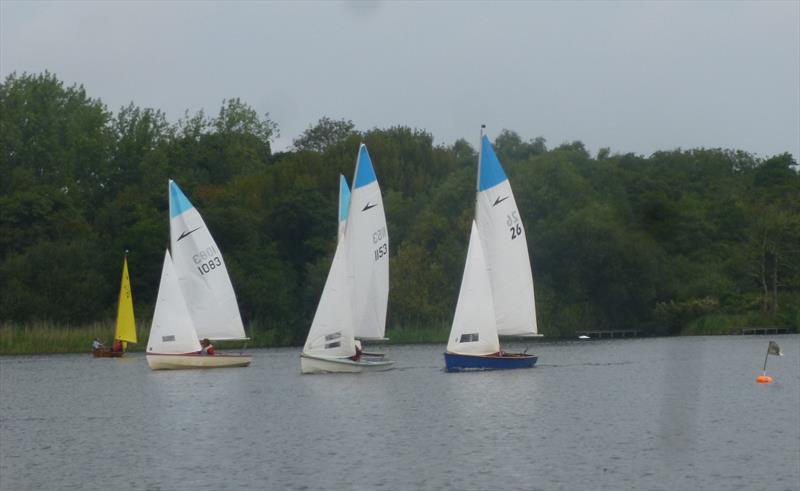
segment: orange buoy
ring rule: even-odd
[[[771,376],[765,375],[761,375],[756,378],[756,382],[762,384],[769,384],[773,382],[773,378]]]

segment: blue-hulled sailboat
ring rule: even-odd
[[[511,369],[533,367],[537,360],[536,356],[525,353],[511,353],[501,350],[499,336],[538,336],[535,312],[533,281],[524,229],[508,179],[482,128],[479,159],[475,217],[472,224],[467,256],[461,287],[445,356],[446,371]]]

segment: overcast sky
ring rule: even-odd
[[[607,146],[614,152],[648,154],[673,148],[718,147],[741,149],[764,157],[787,151],[800,156],[800,1],[758,2],[373,2],[100,2],[24,2],[0,0],[0,74],[51,71],[68,84],[79,83],[114,111],[129,103],[164,110],[171,121],[201,109],[215,115],[224,98],[239,97],[278,123],[281,134],[275,149],[286,149],[299,134],[323,116],[352,119],[359,130],[404,125],[430,131],[437,143],[451,143],[462,136],[476,147],[480,123],[486,123],[492,139],[505,127],[528,139],[543,135],[551,147],[567,141],[582,140],[592,152]]]

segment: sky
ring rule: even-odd
[[[114,113],[127,104],[163,110],[171,122],[200,110],[215,116],[224,99],[238,97],[278,124],[280,132],[273,149],[282,150],[322,117],[352,120],[360,131],[402,125],[430,132],[436,144],[450,144],[463,137],[476,148],[482,123],[492,139],[503,129],[515,130],[525,141],[542,135],[550,146],[581,140],[592,153],[605,146],[613,152],[647,155],[660,150],[718,147],[748,151],[762,158],[785,152],[800,157],[800,1],[613,2],[354,1],[160,1],[0,1],[0,74],[51,72],[67,84],[82,84],[91,97],[101,99]]]

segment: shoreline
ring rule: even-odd
[[[97,323],[79,327],[58,327],[48,324],[25,326],[11,326],[7,324],[0,324],[0,356],[50,355],[61,354],[91,354],[91,342],[96,336],[104,342],[108,337],[114,323]],[[426,329],[419,328],[387,329],[387,335],[391,340],[384,343],[377,343],[372,346],[389,346],[431,344],[446,344],[450,327],[437,326]],[[776,327],[772,326],[758,327],[749,326],[714,332],[694,332],[689,328],[679,334],[662,336],[648,335],[617,337],[595,337],[590,340],[633,339],[659,337],[724,336],[761,336],[798,334],[797,330],[791,327]],[[256,331],[248,342],[216,342],[214,346],[221,350],[237,350],[302,347],[302,343],[296,343],[281,337],[277,331]],[[145,353],[148,331],[139,326],[138,337],[143,341],[135,345],[129,345],[125,352],[138,353]],[[577,340],[577,336],[544,336],[537,338],[529,338],[524,341],[532,343]]]

